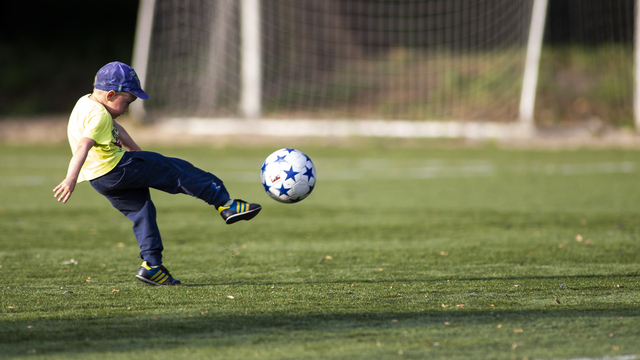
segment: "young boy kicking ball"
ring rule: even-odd
[[[96,75],[93,93],[80,98],[71,113],[67,132],[73,154],[66,177],[53,191],[57,200],[65,203],[69,200],[77,182],[88,181],[95,190],[106,197],[113,206],[133,222],[133,231],[140,247],[140,257],[144,260],[135,278],[154,285],[175,285],[180,284],[162,264],[162,241],[156,221],[156,210],[150,196],[149,187],[173,194],[181,193],[191,195],[215,207],[228,225],[241,220],[250,220],[260,212],[262,206],[237,199],[231,199],[222,181],[214,175],[204,171],[181,159],[166,157],[157,153],[143,151],[120,124],[114,120],[127,111],[130,104],[138,98],[145,100],[150,98],[141,87],[139,80],[133,68],[121,62],[111,62],[100,69]]]

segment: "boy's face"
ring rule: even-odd
[[[106,108],[112,117],[114,119],[126,112],[127,112],[130,104],[138,98],[130,93],[126,92],[116,93],[110,90],[107,94],[107,103],[103,104]]]

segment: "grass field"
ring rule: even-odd
[[[232,196],[262,203],[264,211],[254,220],[226,227],[215,210],[188,196],[153,193],[165,246],[165,264],[184,285],[177,287],[151,287],[133,279],[141,261],[129,222],[87,184],[79,185],[68,205],[55,202],[51,189],[64,177],[70,154],[67,146],[0,146],[0,358],[94,359],[191,359],[198,358],[255,359],[565,359],[582,357],[632,359],[640,357],[639,238],[640,232],[640,165],[637,150],[587,150],[573,151],[503,150],[492,147],[461,148],[417,141],[407,144],[389,140],[362,140],[353,146],[297,146],[315,160],[319,182],[311,197],[295,205],[278,204],[263,193],[258,172],[264,158],[279,146],[216,149],[205,146],[148,149],[181,157],[224,178]]]

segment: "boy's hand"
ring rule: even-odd
[[[70,197],[75,188],[76,181],[68,180],[70,179],[65,179],[57,186],[53,189],[54,195],[57,199],[58,202],[63,201],[61,202],[66,203]]]

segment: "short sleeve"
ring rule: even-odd
[[[112,132],[114,128],[112,119],[105,110],[92,115],[92,116],[87,117],[84,126],[82,137],[92,138],[97,144],[108,145],[113,141],[113,136]]]

